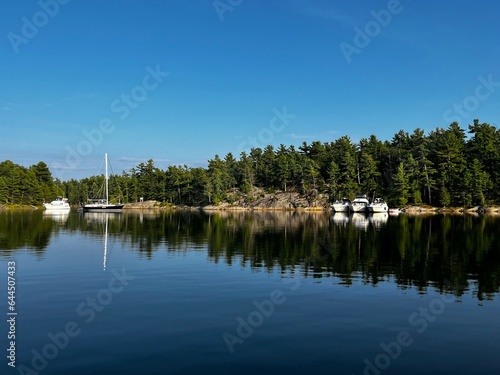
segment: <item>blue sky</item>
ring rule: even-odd
[[[79,178],[97,173],[104,153],[108,152],[115,172],[127,170],[151,158],[162,170],[172,163],[206,167],[207,159],[230,152],[236,155],[252,146],[299,144],[316,140],[327,142],[348,134],[354,142],[373,133],[382,140],[389,139],[400,129],[411,132],[419,126],[427,132],[457,120],[464,128],[476,118],[500,126],[500,47],[498,29],[499,2],[493,0],[477,1],[384,0],[380,1],[274,0],[56,0],[26,1],[5,0],[0,7],[0,160],[8,159],[27,166],[43,160],[50,166],[55,176],[62,179]]]

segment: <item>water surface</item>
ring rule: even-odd
[[[16,374],[22,365],[43,374],[210,374],[229,373],[346,374],[443,374],[498,373],[500,260],[499,219],[480,216],[387,217],[382,216],[273,213],[125,212],[121,214],[83,214],[73,211],[68,215],[50,215],[40,212],[0,212],[0,273],[6,275],[8,262],[16,261],[16,371],[3,360],[1,373]],[[7,311],[7,282],[3,281],[0,306],[5,318]],[[7,319],[3,319],[2,350],[7,348]]]

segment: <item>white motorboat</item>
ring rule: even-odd
[[[369,204],[370,203],[365,194],[358,194],[360,195],[356,195],[355,199],[352,201],[350,207],[352,212],[361,213],[367,212],[367,208]]]
[[[90,203],[83,205],[84,212],[121,212],[124,205],[122,204],[115,204],[109,203],[109,187],[108,164],[108,156],[106,152],[105,157],[105,198],[94,198],[89,200],[93,203]]]
[[[375,199],[372,203],[368,205],[368,211],[371,213],[387,213],[389,209],[389,208],[386,202],[381,198],[375,198]]]
[[[342,198],[344,199],[338,200],[332,204],[331,205],[332,210],[335,212],[349,212],[350,208],[350,201],[346,198]]]
[[[43,205],[47,211],[70,212],[70,206],[67,198],[59,197],[56,198],[56,199],[49,203],[44,203]]]

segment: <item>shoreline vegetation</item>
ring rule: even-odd
[[[222,211],[231,212],[243,211],[248,212],[282,212],[333,213],[326,198],[312,202],[310,206],[305,198],[289,193],[276,193],[272,194],[266,194],[260,199],[250,204],[246,204],[243,202],[232,202],[234,203],[222,202],[217,205],[197,206],[174,205],[154,200],[124,204],[123,211],[162,210],[162,211],[175,210],[218,212]],[[401,208],[403,213],[408,215],[433,214],[473,214],[500,215],[500,206],[498,205],[468,207],[438,207],[427,205],[410,205]],[[35,210],[44,210],[43,206],[13,204],[15,205],[0,204],[0,211]],[[80,207],[75,205],[71,208],[76,209]]]
[[[389,141],[383,141],[372,135],[355,143],[346,135],[331,142],[303,142],[299,147],[280,145],[277,149],[270,145],[241,152],[238,159],[229,152],[223,159],[217,155],[209,160],[207,168],[182,165],[170,165],[163,169],[157,167],[151,159],[126,172],[110,175],[109,190],[110,203],[122,203],[129,207],[137,207],[138,202],[156,201],[159,207],[202,208],[206,210],[269,210],[322,211],[329,209],[331,203],[342,198],[353,200],[356,194],[366,194],[371,200],[381,196],[392,208],[407,208],[407,212],[449,212],[460,211],[497,212],[490,207],[500,204],[500,130],[493,125],[476,120],[468,127],[468,133],[455,122],[445,128],[437,128],[426,135],[420,127],[409,133],[401,130]],[[105,184],[103,175],[65,181],[54,179],[48,166],[42,161],[29,167],[20,166],[8,160],[0,163],[0,207],[23,207],[32,208],[60,196],[67,197],[71,206],[80,206],[90,198],[103,198],[99,190]]]

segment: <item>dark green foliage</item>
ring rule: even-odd
[[[128,203],[138,201],[140,197],[172,204],[197,206],[237,199],[237,191],[255,196],[245,198],[249,201],[260,195],[252,189],[258,187],[270,192],[298,192],[311,199],[323,193],[332,199],[353,198],[358,193],[384,197],[399,206],[424,203],[445,206],[469,206],[500,202],[500,131],[495,126],[475,120],[473,125],[469,125],[469,139],[458,123],[451,123],[447,129],[438,128],[425,135],[421,128],[409,133],[401,130],[389,141],[380,141],[374,134],[354,145],[348,136],[343,136],[332,142],[305,142],[299,147],[280,145],[276,150],[270,145],[263,148],[252,148],[249,153],[242,152],[238,160],[230,152],[222,159],[217,155],[208,162],[208,168],[181,166],[169,166],[163,171],[151,159],[126,172],[110,176],[110,200]],[[84,202],[99,193],[104,181],[103,176],[94,176],[80,180],[54,181],[46,164],[41,162],[28,168],[17,165],[10,161],[5,161],[0,164],[0,203],[37,204],[53,199],[56,195],[66,195],[72,204]]]
[[[410,184],[408,174],[405,170],[404,164],[405,163],[401,162],[398,167],[394,179],[394,185],[395,187],[394,192],[394,196],[393,200],[395,200],[399,206],[404,206],[407,204],[409,195],[410,188]]]
[[[58,192],[49,169],[45,163],[41,162],[28,168],[15,164],[12,161],[8,160],[0,163],[0,203],[24,204],[29,205],[40,204],[44,201],[52,201]]]

